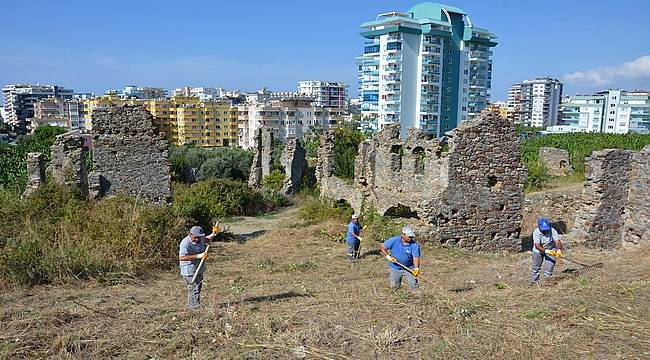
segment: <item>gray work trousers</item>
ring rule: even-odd
[[[188,288],[187,307],[188,309],[193,310],[198,309],[200,305],[200,294],[202,286],[203,277],[203,273],[200,273],[197,277],[195,282],[191,285],[192,276],[183,276]]]
[[[544,273],[544,277],[547,278],[551,277],[553,274],[554,267],[556,263],[556,258],[546,254],[542,254],[538,252],[532,251],[532,265],[531,280],[533,283],[538,281],[540,277],[540,271],[543,264]]]
[[[401,283],[402,277],[406,277],[409,285],[409,290],[413,291],[417,290],[419,286],[418,281],[412,274],[407,271],[402,269],[398,270],[393,268],[389,266],[389,277],[390,287],[395,289],[400,287]]]

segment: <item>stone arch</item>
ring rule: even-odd
[[[396,144],[391,146],[390,150],[391,170],[394,171],[400,171],[402,168],[402,160],[403,152],[402,145]]]
[[[399,203],[389,208],[384,212],[384,216],[402,218],[410,218],[421,219],[416,211],[411,210],[411,208]]]

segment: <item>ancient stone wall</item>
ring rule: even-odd
[[[572,174],[573,172],[568,151],[560,149],[547,147],[540,147],[538,154],[539,161],[547,168],[550,175],[555,176],[567,176]]]
[[[26,163],[27,161],[27,185],[25,190],[22,196],[30,196],[39,186],[45,182],[45,173],[44,158],[42,153],[28,153]]]
[[[57,183],[78,188],[82,193],[86,193],[88,188],[86,167],[85,166],[85,156],[86,150],[84,147],[84,140],[78,131],[72,131],[57,136],[55,141],[51,147],[51,161],[47,171],[51,173],[53,178]]]
[[[632,155],[629,174],[630,180],[625,209],[622,215],[623,224],[622,237],[623,244],[650,244],[650,145],[639,152]]]
[[[303,172],[306,166],[306,152],[299,140],[293,139],[288,139],[281,157],[281,163],[285,170],[285,177],[282,189],[281,190],[284,194],[288,195],[296,193],[299,190],[302,178]]]
[[[428,139],[420,130],[410,129],[406,140],[399,139],[399,124],[386,126],[376,137],[361,144],[355,164],[355,179],[351,184],[333,175],[334,165],[333,133],[329,132],[322,137],[317,170],[317,177],[322,195],[337,200],[345,200],[358,212],[374,207],[381,215],[396,208],[408,207],[412,213],[431,224],[438,241],[476,250],[518,250],[523,206],[523,188],[527,176],[520,159],[520,146],[514,126],[492,110],[450,132],[448,153],[438,139]]]
[[[250,173],[249,178],[249,185],[255,187],[260,187],[263,179],[271,173],[273,165],[272,152],[273,152],[274,134],[273,130],[269,128],[258,128],[254,138],[254,147],[255,151]]]
[[[168,156],[168,142],[158,131],[153,122],[153,116],[142,106],[125,106],[93,111],[93,160],[94,170],[89,176],[89,185],[91,196],[107,196],[119,194],[141,199],[147,199],[152,202],[162,204],[167,204],[171,196],[171,181],[170,164]]]
[[[576,213],[581,207],[582,184],[575,184],[578,186],[563,189],[526,194],[525,198],[524,213],[524,221],[522,225],[522,235],[526,236],[530,236],[535,228],[537,228],[537,220],[542,217],[550,218],[553,227],[559,231],[561,235],[570,232],[574,225],[574,221]]]
[[[620,245],[623,222],[622,215],[626,205],[629,187],[629,172],[633,151],[610,149],[593,152],[591,157],[586,159],[586,178],[585,187],[581,198],[582,208],[577,212],[573,232],[578,242],[584,242],[587,247],[612,248]]]

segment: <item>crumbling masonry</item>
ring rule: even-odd
[[[561,149],[546,147],[540,147],[538,154],[539,161],[547,168],[550,175],[555,176],[565,176],[570,175],[574,172],[571,167],[570,157],[568,151]]]
[[[281,156],[280,161],[285,173],[283,185],[281,192],[287,195],[296,193],[300,187],[303,173],[306,166],[306,152],[298,139],[288,139]],[[264,178],[270,174],[273,168],[273,146],[275,134],[271,128],[260,128],[255,135],[255,152],[251,168],[249,179],[249,185],[255,187],[260,187]]]
[[[255,147],[254,146],[255,151],[250,173],[249,178],[249,185],[253,187],[260,187],[263,179],[270,174],[273,166],[273,162],[272,155],[274,139],[274,133],[272,129],[268,128],[258,128],[254,141]]]
[[[66,186],[72,186],[78,188],[82,193],[86,193],[88,185],[87,180],[87,173],[85,163],[85,156],[86,150],[84,147],[84,140],[78,131],[72,131],[57,136],[55,141],[51,147],[51,161],[47,171],[52,173],[53,180]]]
[[[649,241],[650,225],[650,146],[646,146],[643,150],[637,152],[626,150],[609,150],[595,151],[586,161],[586,174],[587,178],[581,200],[582,206],[576,216],[573,232],[578,242],[584,242],[585,246],[603,248],[613,248],[626,244],[637,244]]]
[[[29,196],[36,191],[39,186],[45,182],[45,175],[44,158],[42,153],[28,153],[26,162],[27,164],[27,185],[25,191],[23,192],[23,196]]]
[[[93,111],[93,170],[89,176],[89,188],[91,197],[118,195],[118,194],[141,199],[147,199],[153,203],[167,204],[171,196],[171,179],[170,164],[168,156],[168,143],[164,135],[159,133],[153,122],[153,117],[144,107],[124,105],[119,107]]]
[[[440,242],[474,250],[494,251],[499,250],[517,251],[520,247],[519,235],[521,226],[526,172],[520,160],[520,146],[514,125],[499,117],[497,111],[484,112],[480,117],[461,125],[448,136],[449,150],[445,151],[442,143],[436,139],[429,139],[419,130],[411,128],[405,141],[399,138],[400,124],[388,125],[375,137],[360,144],[355,163],[355,179],[351,184],[334,175],[334,163],[333,132],[326,132],[322,138],[316,174],[322,196],[347,201],[357,213],[372,207],[381,214],[400,207],[407,207],[432,226],[432,236]]]

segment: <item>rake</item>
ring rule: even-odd
[[[604,267],[604,263],[601,262],[593,264],[586,264],[582,262],[563,256],[561,256],[560,259],[563,259],[577,265],[582,266],[582,268],[581,268],[569,273],[578,274],[580,274],[588,272],[591,272],[597,269],[602,268]]]

